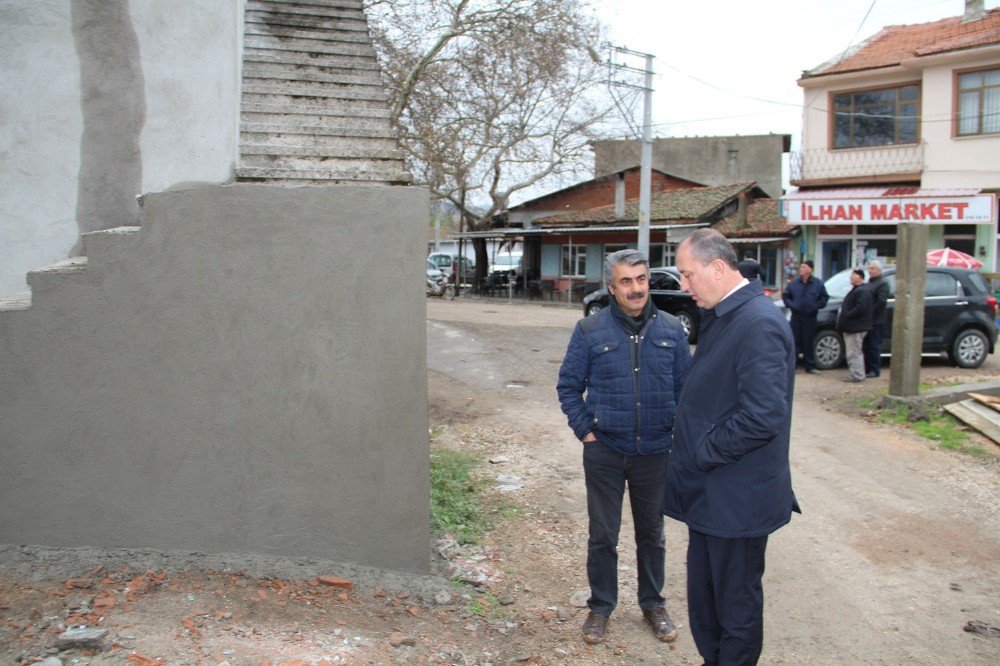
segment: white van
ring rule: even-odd
[[[519,252],[508,253],[501,251],[495,254],[489,267],[489,275],[498,272],[504,272],[509,273],[513,271],[517,277],[523,274],[523,254]]]

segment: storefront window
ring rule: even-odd
[[[650,244],[650,255],[649,257],[650,267],[667,267],[675,265],[675,244],[669,243]]]
[[[585,277],[586,273],[586,245],[562,245],[562,277]]]

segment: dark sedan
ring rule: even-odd
[[[996,319],[997,300],[990,292],[986,281],[978,271],[961,268],[928,266],[925,284],[923,354],[947,353],[950,361],[961,368],[978,368],[994,350],[997,337]],[[835,329],[837,315],[844,296],[850,289],[850,268],[833,276],[825,283],[830,299],[828,305],[818,313],[816,332],[813,343],[816,368],[829,369],[842,365],[844,359],[844,345],[842,337]],[[883,340],[883,355],[891,352],[892,322],[896,281],[896,266],[888,266],[882,271],[889,288],[889,296]]]
[[[700,312],[690,293],[681,289],[680,274],[675,268],[650,268],[650,296],[658,309],[676,316],[681,322],[691,344],[696,343],[700,321]],[[606,287],[602,288],[586,296],[583,300],[584,313],[588,316],[608,306],[609,296]]]

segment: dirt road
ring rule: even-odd
[[[559,411],[553,386],[578,310],[460,299],[427,301],[429,417],[436,444],[477,453],[485,462],[481,471],[497,486],[491,497],[518,508],[473,548],[437,541],[429,553],[441,578],[415,579],[318,562],[127,551],[0,548],[0,665],[37,663],[49,656],[49,664],[213,665],[426,664],[701,664],[687,627],[684,576],[685,527],[667,520],[667,606],[681,630],[672,646],[655,642],[635,604],[635,558],[627,510],[620,545],[620,600],[606,645],[587,646],[579,639],[587,585],[585,573],[586,517],[580,448]],[[797,376],[792,445],[793,483],[804,512],[769,541],[763,664],[1000,664],[1000,637],[962,631],[969,620],[1000,628],[1000,457],[993,453],[978,457],[942,450],[898,425],[879,425],[864,417],[856,398],[885,389],[888,375],[859,387],[839,382],[847,370]],[[1000,376],[1000,358],[975,371],[959,371],[939,361],[924,361],[923,382],[941,384]],[[81,625],[107,630],[98,643],[60,649],[58,636],[69,627]],[[318,582],[321,573],[351,579],[351,589]],[[449,589],[444,576],[476,582]]]
[[[878,425],[858,416],[849,392],[875,394],[887,387],[888,373],[857,388],[840,382],[845,370],[798,376],[793,419],[793,481],[804,514],[771,537],[765,581],[766,621],[763,663],[816,664],[984,664],[1000,662],[1000,640],[962,631],[970,619],[1000,627],[1000,482],[1000,465],[995,454],[982,458],[941,450],[900,426]],[[579,446],[559,412],[553,386],[577,310],[491,303],[428,302],[433,422],[451,424],[457,442],[469,426],[515,433],[516,473],[527,480],[519,498],[528,506],[524,519],[501,530],[491,538],[508,552],[508,561],[546,608],[565,606],[572,591],[584,588],[585,507]],[[613,617],[610,648],[583,648],[577,639],[583,610],[554,630],[550,637],[584,661],[700,663],[686,626],[683,556],[687,537],[684,527],[668,519],[668,607],[683,629],[673,650],[657,644],[647,634],[634,603],[634,549],[625,526],[621,546],[620,606]],[[982,369],[963,372],[933,358],[924,361],[922,381],[931,384],[998,376],[1000,361],[992,357]]]

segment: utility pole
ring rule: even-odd
[[[643,57],[645,61],[645,68],[641,70],[623,65],[611,64],[615,68],[644,74],[644,85],[640,86],[611,80],[612,85],[634,88],[643,91],[644,95],[641,136],[640,190],[639,197],[638,230],[637,248],[649,258],[650,232],[651,176],[652,142],[652,97],[653,55],[628,49],[624,47],[613,47],[616,52]]]

